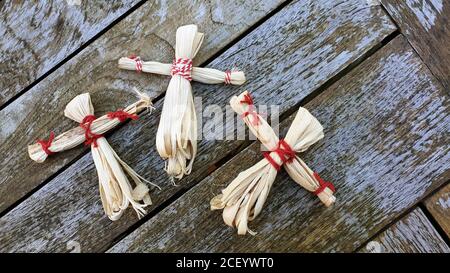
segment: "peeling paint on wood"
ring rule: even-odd
[[[360,252],[369,253],[450,253],[450,248],[445,242],[426,217],[420,208],[417,208],[393,225],[379,235],[373,240],[363,247]]]
[[[325,178],[335,183],[337,189],[336,196],[339,201],[332,208],[324,208],[315,197],[291,181],[285,171],[279,174],[263,211],[249,227],[259,232],[257,236],[237,236],[234,230],[224,225],[219,212],[209,210],[209,200],[229,183],[237,174],[260,159],[259,143],[254,143],[125,238],[112,248],[111,252],[181,252],[185,251],[202,252],[251,252],[255,251],[288,252],[350,252],[355,250],[401,213],[413,205],[427,193],[448,180],[450,173],[450,156],[447,139],[450,129],[449,103],[446,94],[405,40],[400,35],[305,106],[324,126],[325,137],[301,157]],[[281,124],[284,130],[290,126],[292,116]]]
[[[418,20],[424,28],[428,31],[432,29],[435,25],[437,19],[441,14],[443,10],[443,4],[442,0],[423,0],[419,1],[415,0],[406,0],[405,3],[408,8],[413,12]]]
[[[445,232],[448,238],[450,239],[450,183],[445,186],[436,193],[426,200],[425,199],[425,204],[427,209],[436,221]]]
[[[1,1],[0,6],[0,52],[0,106],[5,103],[52,68],[101,31],[136,4],[139,0],[113,1],[83,1],[78,5],[61,0],[53,1]]]
[[[244,88],[251,89],[256,100],[261,104],[280,104],[280,112],[284,113],[331,78],[379,44],[384,38],[396,30],[380,7],[368,7],[359,0],[325,1],[305,1],[301,0],[288,5],[208,65],[217,68],[237,66],[245,70],[250,80]],[[70,239],[80,243],[82,251],[105,251],[118,236],[138,220],[132,213],[126,213],[118,222],[110,222],[103,214],[98,194],[95,170],[88,153],[10,212],[0,219],[0,239],[3,243],[0,247],[3,251],[66,251],[65,244]],[[152,210],[179,191],[195,184],[215,168],[215,164],[245,143],[238,141],[219,142],[203,140],[199,143],[199,156],[194,166],[195,171],[180,182],[178,187],[172,187],[162,168],[163,164],[154,147],[155,134],[159,120],[159,112],[145,115],[140,122],[133,122],[115,132],[108,140],[115,150],[137,171],[162,186],[163,190],[152,195],[155,205],[148,209]],[[204,105],[226,105],[231,95],[237,93],[236,88],[230,86],[202,85],[194,82],[202,88],[194,88],[194,95],[203,97]],[[123,87],[137,85],[156,89],[159,95],[165,88],[167,79],[157,82],[159,77],[145,77],[131,73],[123,73],[118,82],[124,82]],[[212,28],[204,26],[207,38],[215,39]],[[167,47],[162,61],[169,61],[172,53]],[[152,54],[144,57],[155,59],[162,54],[155,49]],[[91,86],[80,81],[79,92]],[[101,77],[104,70],[100,69],[92,77]],[[118,93],[108,92],[116,100],[120,98]],[[55,236],[43,236],[49,232],[59,233]],[[101,92],[94,92],[95,96],[106,96]],[[54,160],[50,165],[60,169]],[[154,107],[159,108],[163,102],[159,101]],[[193,225],[187,224],[186,228],[192,229]],[[48,124],[57,125],[49,119]],[[150,52],[151,45],[145,45]],[[201,212],[195,207],[191,210]],[[229,27],[221,26],[224,31]],[[204,61],[207,56],[201,55]]]

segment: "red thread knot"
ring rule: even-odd
[[[325,181],[321,178],[317,172],[314,172],[313,174],[315,179],[316,179],[319,184],[319,188],[315,191],[314,192],[315,195],[317,195],[324,191],[327,187],[328,188],[334,193],[336,191],[334,186],[331,182]]]
[[[231,72],[230,70],[226,70],[225,73],[224,83],[227,85],[231,84]]]
[[[85,142],[84,142],[86,146],[93,144],[95,148],[96,146],[97,148],[97,139],[101,137],[103,137],[104,136],[100,134],[96,134],[91,131],[91,126],[93,121],[97,119],[96,118],[94,115],[86,115],[80,124],[80,127],[84,129],[85,133]]]
[[[239,102],[241,103],[246,103],[248,105],[253,105],[253,101],[249,93],[245,94],[244,93],[244,98]]]
[[[135,114],[129,114],[128,112],[124,111],[121,109],[118,110],[114,112],[110,112],[107,114],[108,118],[112,119],[116,118],[119,119],[120,122],[123,122],[127,120],[128,119],[137,120],[138,118],[139,117]]]
[[[259,122],[259,117],[256,111],[255,110],[252,98],[251,98],[250,94],[245,94],[243,99],[239,102],[242,103],[244,103],[248,105],[248,111],[247,111],[242,114],[242,118],[244,118],[250,115],[253,116],[253,120],[252,124],[256,126]]]
[[[286,143],[284,139],[283,139],[278,142],[277,147],[275,150],[263,153],[264,156],[274,168],[278,171],[280,171],[282,165],[287,162],[292,162],[296,155],[295,151]],[[281,160],[281,164],[279,164],[269,155],[273,152],[274,152],[279,156]]]
[[[128,58],[134,60],[136,64],[135,68],[137,72],[141,72],[142,71],[142,67],[143,65],[141,60],[139,56],[133,55],[132,55]]]
[[[175,60],[174,59],[171,69],[171,74],[172,76],[177,75],[179,75],[186,79],[186,80],[191,81],[192,79],[191,75],[192,67],[192,60],[187,58],[179,58]]]
[[[54,132],[50,132],[50,135],[48,140],[38,140],[37,143],[41,145],[43,151],[48,155],[54,154],[53,153],[53,152],[49,150],[49,149],[51,145],[53,140],[54,140],[55,136]]]

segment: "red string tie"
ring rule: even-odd
[[[239,102],[241,103],[245,103],[249,105],[253,105],[254,104],[252,99],[249,93],[245,94],[244,93],[244,98]]]
[[[284,139],[283,139],[278,142],[277,147],[274,151],[263,152],[264,157],[268,160],[271,165],[278,171],[280,171],[282,165],[287,162],[292,162],[296,155],[295,151],[286,143]],[[273,152],[274,152],[279,156],[281,160],[281,164],[279,164],[269,155]]]
[[[48,155],[54,154],[53,153],[53,152],[49,150],[49,149],[51,145],[53,140],[54,140],[55,136],[54,132],[50,132],[50,135],[48,140],[38,140],[37,143],[41,145],[43,151]]]
[[[135,114],[129,114],[128,112],[124,111],[121,109],[118,110],[114,112],[109,112],[107,115],[108,118],[111,119],[118,118],[120,122],[124,122],[128,119],[137,120],[138,118],[139,117]]]
[[[84,129],[85,133],[85,142],[84,142],[86,146],[93,144],[95,146],[93,147],[98,147],[97,143],[97,139],[101,137],[103,137],[104,136],[100,134],[96,134],[91,131],[91,126],[93,121],[97,119],[96,118],[94,115],[86,115],[80,124],[80,127]]]
[[[252,124],[256,126],[259,122],[259,117],[255,109],[252,98],[251,98],[250,94],[245,94],[243,99],[239,102],[242,103],[246,103],[248,106],[248,111],[247,111],[242,114],[242,118],[244,118],[250,115],[253,116],[253,120]]]
[[[142,71],[142,67],[143,65],[142,61],[139,56],[132,55],[128,58],[134,60],[136,64],[135,68],[137,72],[141,72]]]
[[[315,195],[317,195],[324,191],[327,187],[328,188],[334,193],[335,192],[335,188],[333,184],[331,182],[325,181],[321,178],[317,172],[314,172],[314,177],[317,181],[319,184],[319,188],[315,191],[314,192]]]
[[[175,60],[174,59],[171,69],[171,74],[172,76],[177,75],[179,75],[189,81],[192,81],[191,73],[192,69],[192,60],[187,58],[179,58]]]
[[[224,83],[227,85],[231,84],[231,72],[230,70],[226,70],[225,73]]]

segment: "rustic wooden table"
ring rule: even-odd
[[[450,116],[448,99],[450,82],[450,2],[441,0],[381,0],[323,0],[137,1],[4,1],[0,2],[0,152],[0,251],[5,252],[184,252],[285,252],[450,252],[450,157],[449,148]],[[197,24],[206,37],[194,64],[221,69],[236,66],[245,71],[248,81],[243,87],[193,84],[194,96],[202,98],[202,104],[226,106],[230,97],[246,89],[251,91],[257,104],[279,105],[281,134],[285,133],[300,105],[309,109],[324,126],[325,138],[302,155],[305,161],[337,186],[337,203],[327,209],[313,196],[295,184],[284,171],[279,174],[263,211],[249,226],[260,233],[256,236],[237,236],[236,232],[223,224],[220,213],[209,210],[209,200],[243,170],[261,159],[258,142],[252,141],[201,140],[193,172],[174,187],[168,180],[155,147],[155,137],[168,78],[155,75],[144,75],[118,69],[117,58],[135,53],[144,59],[171,62],[174,52],[176,27],[192,23]],[[111,222],[104,214],[99,197],[97,175],[89,149],[82,146],[53,156],[41,165],[28,159],[27,145],[47,136],[49,131],[60,133],[73,127],[73,123],[63,116],[63,108],[77,94],[90,91],[97,114],[124,106],[135,100],[134,87],[153,96],[156,109],[152,114],[142,114],[139,122],[129,122],[107,135],[108,140],[120,156],[139,173],[162,186],[162,191],[151,191],[154,202],[143,219],[138,219],[130,208],[119,221]]]

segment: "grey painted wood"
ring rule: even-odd
[[[401,213],[413,205],[428,192],[448,180],[450,156],[447,138],[450,128],[449,104],[446,93],[404,39],[400,35],[306,105],[324,126],[325,138],[301,156],[305,161],[325,179],[334,182],[337,188],[335,205],[327,210],[317,198],[300,187],[289,178],[285,172],[279,173],[263,211],[249,226],[260,234],[254,236],[238,236],[234,230],[224,225],[220,212],[209,210],[209,200],[221,191],[238,173],[261,159],[260,145],[256,142],[239,154],[118,243],[110,251],[117,252],[181,252],[185,251],[204,252],[250,252],[254,251],[297,252],[350,252],[355,250]],[[290,125],[293,115],[281,125],[285,129]]]
[[[450,239],[450,184],[447,185],[434,194],[430,197],[424,202],[427,209],[431,214],[436,221],[445,232],[448,238]]]
[[[95,113],[100,114],[126,106],[136,100],[134,88],[147,93],[152,97],[162,94],[167,88],[168,78],[152,75],[145,75],[119,69],[117,63],[119,58],[135,53],[148,60],[172,62],[176,28],[182,24],[195,23],[199,25],[200,30],[206,32],[205,40],[195,60],[198,63],[204,62],[233,39],[243,32],[282,2],[282,0],[265,1],[261,3],[251,0],[244,3],[237,1],[219,3],[206,1],[191,2],[193,1],[163,1],[159,4],[153,1],[149,1],[115,26],[89,46],[7,107],[0,111],[0,153],[5,155],[0,160],[0,172],[4,175],[0,176],[0,211],[4,210],[74,159],[86,152],[82,146],[67,152],[57,154],[42,164],[36,164],[29,159],[26,146],[48,136],[51,130],[58,134],[73,127],[74,123],[63,116],[63,111],[67,103],[78,94],[90,92],[95,105]],[[231,12],[242,4],[244,12],[237,14]]]
[[[383,232],[363,247],[360,252],[367,253],[450,253],[450,248],[449,247],[442,238],[429,221],[421,209],[417,208],[411,212],[385,231]]]
[[[0,47],[0,107],[9,100],[68,56],[139,2],[138,0],[115,1],[83,1],[78,5],[76,0],[53,0],[49,1],[0,1]]]
[[[433,73],[442,83],[447,90],[450,91],[450,46],[450,26],[449,22],[450,18],[450,1],[442,0],[380,0],[387,10],[400,27],[402,32],[406,37]]]
[[[295,1],[284,8],[212,62],[209,66],[219,68],[237,65],[245,71],[249,80],[243,88],[213,85],[209,86],[194,83],[194,96],[201,96],[204,107],[213,105],[226,106],[231,95],[248,88],[253,92],[255,98],[259,103],[279,105],[281,113],[285,113],[305,97],[352,63],[380,44],[384,37],[396,30],[380,7],[367,7],[365,1]],[[73,239],[80,243],[82,251],[104,251],[128,228],[138,221],[130,209],[119,221],[112,223],[104,216],[99,200],[95,170],[90,158],[90,154],[87,154],[30,197],[7,214],[0,221],[0,239],[3,243],[0,247],[2,251],[66,251],[66,242]],[[179,182],[179,187],[172,187],[162,168],[164,163],[159,157],[154,146],[156,129],[159,121],[159,111],[151,115],[145,115],[142,120],[121,128],[108,139],[113,147],[134,169],[163,187],[162,192],[152,191],[152,197],[156,204],[148,209],[152,211],[175,194],[197,183],[210,172],[230,153],[249,143],[242,141],[226,141],[202,140],[199,144],[200,151],[194,167],[194,172]],[[135,84],[141,82],[151,84],[143,80],[144,76],[126,73],[126,78],[132,78]],[[158,101],[155,106],[159,110],[163,101]],[[212,118],[204,117],[205,123]],[[210,37],[211,33],[206,32],[206,38]],[[159,78],[149,76],[153,81]],[[160,89],[166,88],[162,83]]]

